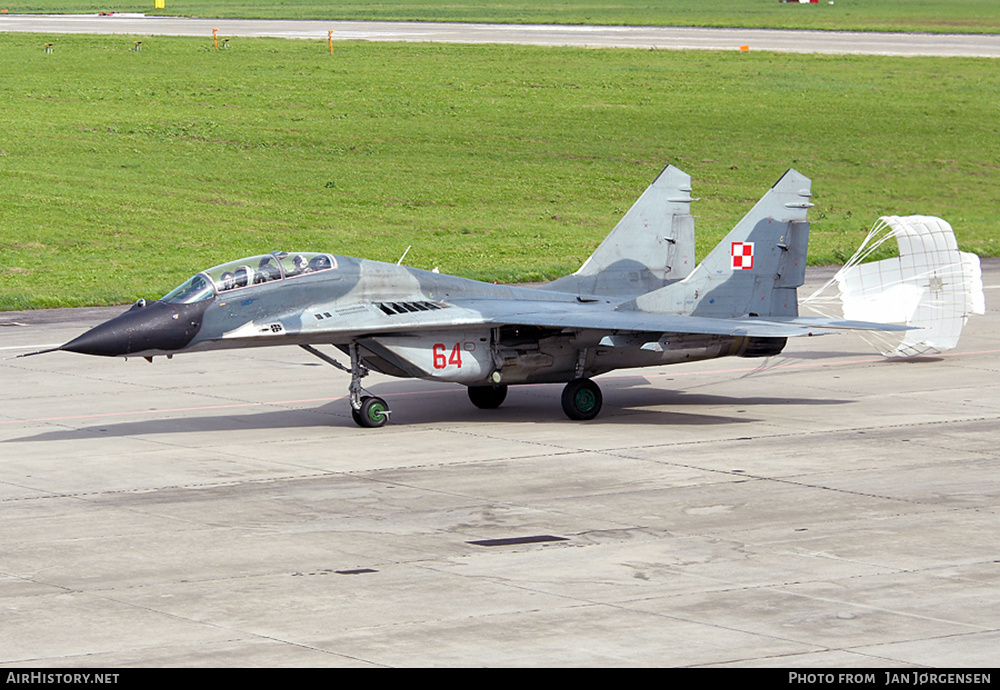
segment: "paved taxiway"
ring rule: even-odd
[[[762,361],[737,358],[601,376],[605,409],[593,423],[570,423],[560,411],[558,386],[514,387],[501,410],[475,410],[459,387],[373,377],[368,386],[392,404],[393,420],[382,430],[357,429],[347,413],[346,376],[294,347],[158,358],[151,364],[59,353],[0,361],[0,666],[376,666],[442,665],[887,666],[994,666],[1000,639],[1000,349],[1000,316],[994,306],[1000,262],[985,262],[988,313],[969,322],[958,349],[944,357],[887,362],[853,334],[794,340],[783,355]],[[66,341],[108,316],[108,309],[0,314],[0,355]]]
[[[216,27],[224,37],[270,37],[327,40],[330,29],[334,40],[399,41],[422,41],[464,43],[504,43],[528,45],[681,49],[736,50],[745,45],[754,50],[806,53],[1000,57],[1000,35],[974,34],[923,34],[672,27],[517,25],[461,23],[286,20],[207,19],[119,15],[103,17],[94,15],[2,15],[0,19],[0,32],[73,33],[192,36],[210,37]]]

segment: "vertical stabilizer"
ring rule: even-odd
[[[640,296],[618,308],[657,312],[724,318],[747,316],[798,316],[796,289],[804,280],[809,228],[806,216],[810,203],[810,180],[794,170],[788,170],[726,237],[686,279]]]
[[[689,275],[694,266],[694,223],[690,214],[691,190],[690,176],[673,166],[667,166],[640,197],[580,269],[573,274],[545,285],[544,289],[573,292],[583,295],[632,296],[657,289]]]

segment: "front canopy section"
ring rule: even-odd
[[[322,271],[331,270],[337,267],[336,259],[331,255],[323,253],[292,253],[276,251],[269,254],[243,258],[214,267],[197,274],[164,296],[161,301],[185,304],[209,299],[219,294],[269,282],[295,278]]]

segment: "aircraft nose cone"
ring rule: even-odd
[[[90,355],[113,356],[160,354],[178,350],[190,343],[200,328],[203,314],[211,300],[188,304],[177,304],[158,301],[147,304],[138,303],[125,313],[97,326],[59,348],[66,351]]]

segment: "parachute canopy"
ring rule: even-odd
[[[830,281],[802,303],[825,315],[839,303],[843,318],[892,323],[903,323],[912,327],[899,343],[880,334],[874,344],[886,357],[906,357],[937,353],[954,348],[969,315],[986,313],[979,256],[959,251],[952,227],[939,217],[918,216],[884,216],[879,219],[855,254]],[[861,263],[890,238],[897,239],[899,258]],[[837,295],[830,294],[833,285],[838,287]]]

